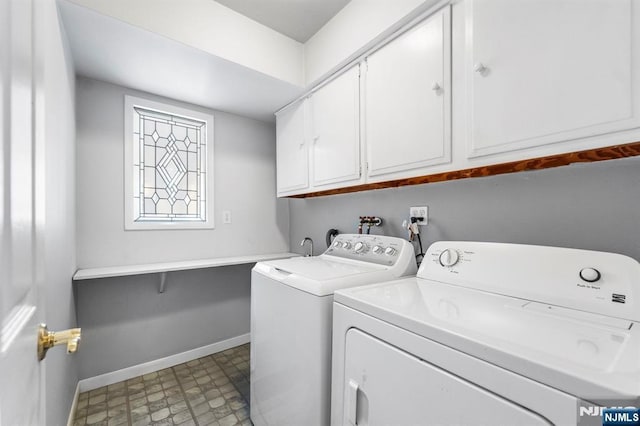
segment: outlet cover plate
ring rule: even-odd
[[[427,225],[428,223],[428,207],[426,206],[422,206],[418,207],[410,207],[410,217],[421,217],[424,219],[417,221],[418,226],[419,225]]]
[[[231,211],[229,210],[223,210],[222,213],[223,219],[223,223],[226,224],[231,224],[232,222],[232,218]]]

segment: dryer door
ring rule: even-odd
[[[393,425],[442,425],[446,424],[465,425],[548,425],[552,424],[541,416],[445,371],[356,329],[350,329],[347,333],[346,342],[343,425]]]

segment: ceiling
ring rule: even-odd
[[[219,3],[247,17],[300,42],[304,43],[345,6],[351,0],[214,0]]]
[[[300,95],[305,88],[300,87],[163,36],[66,0],[59,0],[58,3],[71,50],[76,74],[173,99],[269,122],[275,121],[274,112]],[[351,0],[211,0],[231,9],[261,24],[300,42],[305,42]]]
[[[178,42],[66,1],[59,1],[60,9],[72,54],[75,70],[78,75],[100,80],[181,101],[269,122],[276,121],[273,112],[301,94],[302,88]]]

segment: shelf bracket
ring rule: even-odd
[[[168,272],[161,272],[160,274],[159,293],[164,293],[166,289],[166,284],[167,276]]]

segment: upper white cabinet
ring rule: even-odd
[[[476,157],[530,148],[638,127],[640,123],[639,89],[640,85],[638,56],[640,39],[632,23],[637,23],[637,5],[630,0],[466,0],[465,28],[466,130],[468,157]]]
[[[420,21],[420,16],[390,37],[390,41],[372,40],[369,50],[358,58],[359,63],[307,95],[307,115],[303,106],[292,106],[278,114],[278,195],[291,195],[435,174],[446,179],[446,173],[628,143],[640,139],[640,0],[454,0],[448,5]]]
[[[309,106],[312,173],[312,187],[320,187],[333,184],[359,181],[361,176],[360,139],[359,119],[360,113],[359,66],[355,66],[312,93],[309,99]]]
[[[277,184],[279,196],[292,195],[337,187],[361,182],[360,107],[360,66],[356,65],[315,90],[306,98],[291,105],[276,114],[277,142]]]
[[[308,168],[309,170],[308,147],[305,131],[305,117],[306,101],[299,101],[289,106],[276,114],[276,129],[277,147],[276,151],[277,171],[277,191],[278,195],[306,189],[309,185]]]
[[[364,132],[368,160],[367,175],[370,181],[413,176],[425,174],[426,167],[449,162],[451,157],[450,116],[451,83],[450,78],[450,8],[446,7],[380,49],[367,58],[364,76]]]

